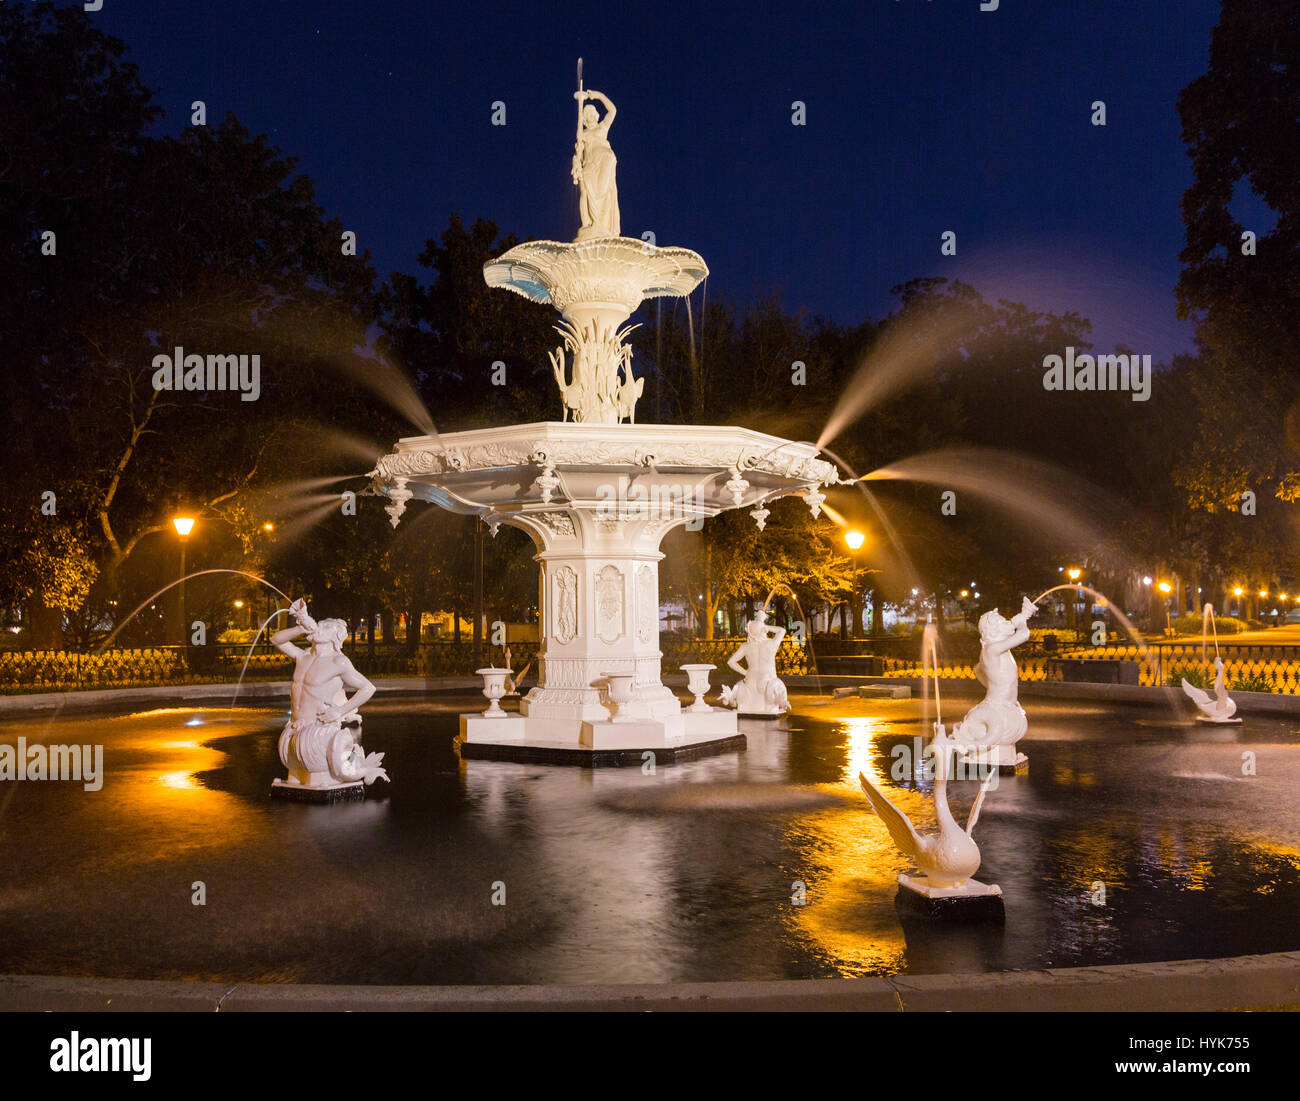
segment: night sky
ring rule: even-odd
[[[1175,103],[1180,90],[1205,71],[1218,0],[1134,4],[1129,0],[1002,0],[996,12],[980,12],[978,0],[864,0],[851,4],[556,4],[236,0],[197,4],[107,0],[95,20],[124,41],[167,114],[160,128],[173,133],[188,123],[190,101],[205,99],[212,123],[231,110],[254,132],[265,132],[315,180],[321,205],[356,232],[381,274],[414,270],[425,239],[442,232],[451,211],[489,218],[521,237],[571,239],[577,227],[576,191],[568,176],[575,129],[575,63],[584,57],[586,85],[610,95],[620,111],[609,136],[616,153],[623,234],[694,248],[711,266],[707,293],[738,302],[775,291],[785,305],[851,324],[892,310],[891,286],[926,274],[964,277],[990,298],[1009,297],[1043,309],[1076,308],[1093,319],[1098,348],[1124,344],[1162,359],[1192,347],[1191,326],[1175,321],[1173,291],[1183,239],[1178,202],[1191,177]],[[958,256],[940,256],[940,234],[958,233]],[[1106,101],[1108,125],[1091,125],[1091,103]],[[791,103],[807,103],[807,126],[791,125]],[[507,126],[490,125],[495,100],[506,102]]]

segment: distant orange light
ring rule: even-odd
[[[1169,594],[1172,590],[1172,586],[1167,582],[1162,581],[1158,583],[1157,587],[1162,594]]]
[[[191,517],[181,516],[175,516],[172,521],[176,531],[180,537],[187,537],[191,532],[195,523],[195,519]]]
[[[274,524],[270,522],[263,523],[263,529],[269,532],[274,530]]]
[[[241,600],[234,601],[234,608],[240,608],[244,607],[244,602]]]

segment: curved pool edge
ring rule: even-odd
[[[1300,951],[1225,958],[1013,972],[834,979],[652,984],[449,986],[366,986],[188,982],[15,975],[0,976],[0,1012],[39,1012],[152,1011],[156,1012],[367,1011],[477,1012],[486,1011],[678,1011],[1059,1012],[1146,1012],[1300,1009]]]

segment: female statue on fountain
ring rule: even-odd
[[[580,188],[580,210],[581,226],[577,240],[608,236],[619,236],[621,232],[616,183],[616,158],[608,139],[609,129],[616,115],[616,108],[608,98],[596,90],[580,90],[574,94],[580,105],[582,126],[578,134],[572,168],[572,179]],[[587,98],[599,100],[605,108],[606,114],[601,118],[595,106],[584,102]]]
[[[785,685],[777,676],[775,662],[776,655],[786,632],[783,627],[769,625],[766,621],[767,611],[763,610],[747,624],[745,641],[728,660],[728,665],[735,671],[743,675],[743,680],[734,687],[723,686],[722,701],[725,706],[736,707],[741,714],[776,715],[789,710],[789,701]],[[746,665],[738,664],[743,657]]]

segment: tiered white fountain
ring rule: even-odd
[[[816,516],[824,499],[820,487],[837,481],[837,471],[810,446],[738,427],[635,424],[634,411],[646,380],[634,378],[625,322],[644,299],[686,295],[709,273],[701,256],[685,248],[663,248],[621,236],[609,128],[616,110],[604,95],[579,88],[579,129],[572,174],[581,191],[582,226],[574,242],[535,241],[521,244],[484,266],[485,281],[559,310],[562,344],[551,357],[563,404],[563,420],[402,439],[374,470],[374,486],[388,497],[394,527],[412,497],[483,518],[494,534],[502,522],[528,531],[538,548],[542,645],[538,685],[521,700],[519,713],[462,715],[462,753],[530,758],[585,761],[604,750],[636,750],[725,749],[738,737],[735,712],[718,708],[684,708],[661,680],[658,583],[661,539],[672,528],[745,507],[762,528],[768,501],[800,493]],[[603,119],[587,99],[605,106]]]

